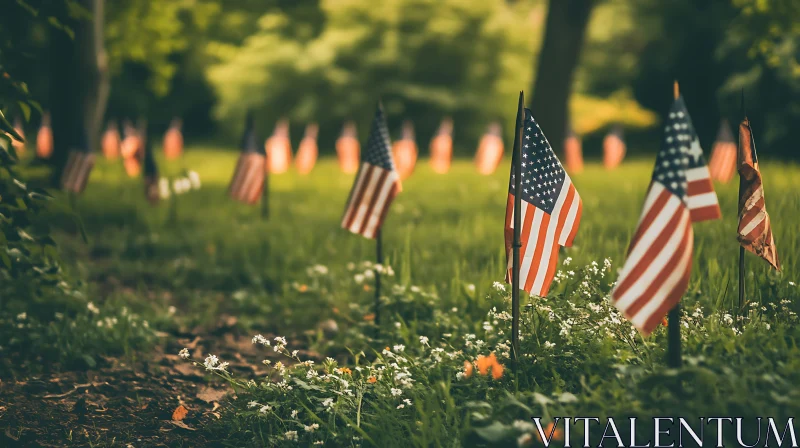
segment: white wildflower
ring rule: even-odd
[[[194,171],[189,171],[188,174],[188,178],[191,184],[191,188],[194,189],[198,189],[202,186],[201,185],[200,177],[198,173]]]
[[[362,274],[356,274],[355,276],[354,274],[354,279],[357,284],[360,284],[364,282],[365,278],[366,277]]]
[[[402,394],[402,390],[401,389],[391,388],[391,394],[394,396],[398,396]]]
[[[403,352],[405,348],[405,346],[401,344],[397,345],[395,345],[393,346],[393,350],[399,352]]]
[[[564,259],[563,264],[563,265],[567,266],[570,265],[571,261],[572,261],[572,257],[568,257]]]
[[[317,429],[319,428],[319,424],[315,423],[314,423],[310,425],[304,425],[304,430],[307,432],[313,432]]]
[[[87,308],[91,313],[95,314],[99,314],[100,310],[92,303],[94,302],[88,302],[87,307]]]
[[[272,407],[268,405],[264,405],[259,409],[259,413],[265,414],[272,410]]]
[[[27,313],[25,312],[19,313],[16,317],[17,320],[26,320],[27,318]]]
[[[187,359],[191,356],[190,355],[188,348],[182,348],[179,353],[179,356],[183,359]]]
[[[274,338],[274,341],[282,345],[287,345],[287,342],[285,338],[279,336]]]
[[[545,341],[544,346],[547,349],[551,349],[555,347],[556,345],[556,344],[549,341]]]
[[[420,335],[419,340],[422,345],[429,346],[429,338],[426,336],[421,336]]]
[[[296,418],[297,414],[298,416],[298,411],[296,410],[292,410],[291,415],[292,418]]]
[[[333,407],[334,401],[332,398],[325,398],[327,399],[323,400],[322,405],[327,408]]]
[[[159,179],[158,188],[159,194],[159,198],[164,200],[169,198],[171,194],[169,183],[169,179],[163,177]]]
[[[525,433],[518,437],[517,441],[517,445],[520,447],[526,446],[530,445],[532,441],[532,437],[530,433]]]
[[[298,439],[298,435],[297,431],[287,431],[284,435],[286,440],[293,441],[297,441]]]
[[[469,284],[466,286],[467,290],[471,293],[474,293],[476,289],[476,288],[474,284]]]
[[[248,408],[252,408],[256,407],[260,405],[258,402],[254,401],[250,401],[248,404]]]
[[[493,286],[494,289],[501,292],[505,292],[506,290],[506,289],[505,285],[499,282],[495,281],[492,286]]]

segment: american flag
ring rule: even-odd
[[[693,239],[692,222],[719,218],[719,208],[716,204],[716,196],[712,188],[708,191],[698,186],[692,187],[693,178],[697,179],[696,171],[700,165],[705,166],[694,129],[682,98],[678,97],[673,104],[668,116],[661,150],[657,157],[652,179],[638,226],[631,242],[626,260],[612,295],[615,306],[645,335],[650,334],[661,322],[670,309],[676,305],[687,288],[692,265]],[[692,203],[712,203],[717,207],[714,215],[705,207],[692,209]]]
[[[61,179],[62,188],[67,191],[77,194],[82,193],[85,188],[94,164],[94,155],[90,150],[85,141],[76,148],[69,151],[67,161]]]
[[[727,120],[723,120],[720,127],[716,140],[713,146],[712,153],[709,164],[710,173],[712,178],[721,182],[726,183],[732,179],[736,171],[737,153],[737,148]]]
[[[256,204],[261,195],[264,185],[266,173],[266,154],[263,146],[259,145],[254,126],[252,115],[248,115],[245,133],[241,145],[241,152],[234,173],[232,181],[229,187],[229,194],[235,200],[249,204]]]
[[[582,201],[577,191],[529,109],[525,109],[523,124],[521,175],[521,219],[520,240],[522,245],[520,249],[520,288],[533,295],[546,296],[554,276],[558,259],[559,246],[571,246],[578,229],[582,213]],[[505,226],[505,243],[507,255],[506,282],[512,283],[513,255],[512,257],[515,177],[512,163]]]
[[[746,117],[739,126],[739,148],[738,171],[740,176],[739,219],[737,239],[745,249],[761,257],[776,269],[780,271],[780,265],[771,228],[770,219],[765,207],[763,185],[756,152],[756,150],[749,121]]]
[[[626,153],[626,145],[624,141],[623,131],[620,126],[616,126],[605,136],[603,143],[603,160],[605,168],[610,170],[619,166],[622,162]]]
[[[341,225],[345,229],[368,238],[374,238],[381,227],[392,201],[401,188],[399,175],[395,168],[390,151],[390,140],[383,110],[379,104],[375,114],[368,139],[366,149],[362,155],[361,165],[349,197]]]

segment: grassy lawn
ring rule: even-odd
[[[800,204],[800,166],[766,162],[762,167],[767,202],[783,273],[771,272],[765,262],[747,253],[747,320],[736,324],[738,245],[736,239],[738,183],[716,184],[724,219],[696,225],[692,280],[683,302],[688,314],[684,346],[689,366],[682,375],[691,391],[688,399],[662,390],[670,375],[664,367],[665,329],[644,340],[613,312],[606,298],[637,222],[652,169],[652,159],[632,160],[610,173],[594,162],[573,179],[583,200],[583,219],[573,247],[562,250],[559,277],[547,299],[523,298],[523,361],[515,381],[504,354],[510,325],[501,312],[508,310],[508,292],[498,289],[506,263],[502,239],[509,161],[490,177],[479,176],[470,160],[457,160],[447,175],[437,175],[423,159],[390,210],[383,232],[385,260],[394,274],[385,278],[381,338],[374,338],[372,262],[376,243],[342,230],[338,225],[354,176],[340,174],[335,159],[323,158],[308,177],[291,172],[270,178],[270,217],[263,221],[259,207],[234,203],[225,194],[238,153],[193,146],[178,163],[160,160],[161,176],[175,176],[187,169],[199,172],[203,188],[177,197],[173,216],[167,201],[154,208],[145,201],[141,179],[127,179],[120,163],[98,160],[88,188],[75,205],[90,241],[82,241],[73,222],[60,215],[56,236],[68,274],[84,281],[82,293],[101,310],[99,316],[133,313],[153,331],[152,337],[126,337],[140,333],[131,329],[113,340],[111,355],[137,366],[157,355],[175,364],[179,348],[190,345],[191,359],[200,362],[211,352],[232,363],[226,373],[209,368],[202,386],[215,373],[234,388],[215,418],[187,421],[211,429],[234,446],[324,442],[329,446],[410,444],[415,446],[529,443],[530,428],[515,421],[573,411],[573,415],[730,415],[790,414],[799,408],[791,384],[798,379],[797,326],[800,240],[797,221]],[[500,379],[465,374],[464,363],[495,351],[506,372]],[[280,350],[249,343],[253,334],[288,337]],[[320,375],[346,376],[353,377],[336,391],[307,371],[320,368]],[[91,371],[101,354],[84,353],[94,360],[76,368]],[[86,436],[97,443],[113,446],[121,440]],[[193,413],[209,416],[212,407],[188,406]],[[171,382],[176,371],[149,374]],[[414,384],[398,383],[398,374],[414,376]],[[260,384],[295,384],[289,391]],[[195,446],[192,432],[184,432],[186,446]],[[296,370],[274,367],[277,358]],[[82,332],[80,328],[64,332],[66,339]],[[300,362],[316,359],[315,367]],[[258,387],[244,382],[256,378]]]

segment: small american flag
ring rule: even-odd
[[[381,227],[390,206],[395,196],[401,189],[399,175],[395,168],[390,151],[390,140],[383,110],[379,103],[374,117],[367,143],[366,149],[362,155],[361,165],[349,197],[341,225],[345,229],[368,238],[374,238]]]
[[[721,182],[726,183],[732,179],[736,171],[737,153],[737,148],[727,120],[723,120],[720,127],[716,140],[713,146],[712,153],[709,164],[710,173],[712,178]]]
[[[606,169],[615,169],[621,164],[624,159],[626,152],[626,145],[624,141],[623,131],[620,126],[616,126],[605,136],[603,143],[603,161]]]
[[[582,213],[582,201],[577,191],[529,109],[525,109],[523,124],[521,175],[521,190],[520,269],[520,288],[533,295],[546,296],[554,276],[558,259],[559,246],[571,246],[578,229]],[[512,162],[505,226],[505,242],[507,257],[506,282],[512,283],[513,259],[512,253],[513,236],[515,175]]]
[[[707,171],[691,120],[682,98],[678,97],[673,104],[668,116],[661,150],[658,154],[650,186],[639,223],[630,245],[627,258],[612,294],[615,306],[645,335],[650,334],[662,321],[664,316],[678,303],[688,286],[692,264],[693,242],[692,222],[719,218],[719,208],[716,202],[716,196],[706,176],[710,191],[700,188],[701,184],[693,188],[691,182],[700,182],[695,170],[701,165]],[[713,203],[716,207],[715,214],[705,207],[692,209],[692,203],[710,203],[713,194]]]
[[[739,126],[739,149],[738,170],[740,177],[739,217],[738,232],[737,239],[745,249],[761,257],[776,269],[780,271],[780,266],[771,227],[770,219],[765,207],[764,194],[761,175],[758,165],[756,150],[749,121],[746,117]]]
[[[248,115],[245,133],[241,145],[241,152],[234,173],[232,181],[229,187],[229,194],[235,200],[248,204],[253,204],[257,203],[263,189],[266,173],[266,154],[263,146],[259,144],[254,128],[253,119],[252,115]]]
[[[61,179],[62,188],[67,191],[77,194],[82,193],[85,188],[94,165],[94,155],[90,150],[85,138],[83,142],[76,148],[71,149],[68,154],[68,158]]]

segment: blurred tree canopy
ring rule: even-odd
[[[505,133],[510,134],[517,92],[524,89],[529,103],[536,93],[529,90],[539,70],[539,59],[550,0],[196,0],[125,0],[106,3],[104,32],[111,86],[106,118],[148,118],[150,132],[162,132],[173,116],[183,116],[187,138],[220,136],[230,140],[240,132],[246,109],[255,109],[261,135],[267,136],[280,116],[291,119],[293,140],[298,140],[307,121],[319,122],[321,141],[333,141],[345,120],[356,119],[362,134],[379,96],[389,113],[391,132],[396,135],[404,118],[414,120],[423,147],[444,116],[454,117],[456,150],[469,154],[490,121],[503,120]],[[592,4],[567,107],[571,125],[582,135],[601,133],[616,122],[636,131],[657,147],[659,116],[669,107],[672,79],[678,79],[704,146],[709,149],[722,117],[736,124],[741,117],[739,95],[745,88],[747,109],[764,155],[796,156],[795,143],[800,137],[800,104],[791,100],[800,94],[800,2],[791,0],[573,0]],[[24,35],[27,57],[5,58],[2,63],[29,80],[30,92],[47,107],[48,76],[59,67],[41,71],[36,65],[54,64],[45,60],[52,33],[19,23],[11,16],[3,21],[0,38],[10,34]],[[545,116],[560,106],[542,103],[533,110],[537,117]],[[558,80],[562,69],[547,63],[540,69]],[[12,0],[12,9],[36,1]],[[51,0],[35,0],[42,4],[60,4]]]

